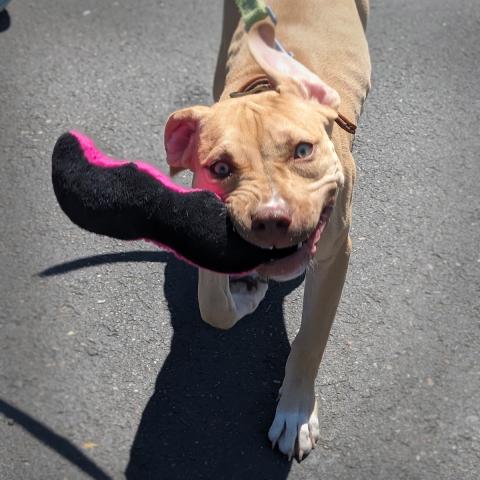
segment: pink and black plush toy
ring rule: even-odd
[[[172,182],[170,178],[146,163],[116,160],[107,156],[96,148],[92,140],[76,131],[72,131],[61,136],[55,146],[52,158],[52,182],[59,205],[69,218],[77,225],[91,232],[123,240],[145,239],[171,251],[187,262],[216,272],[237,274],[249,272],[261,264],[294,253],[295,247],[283,249],[263,249],[249,243],[236,233],[224,203],[216,194],[203,190],[184,188]]]

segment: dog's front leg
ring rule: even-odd
[[[216,273],[203,269],[199,269],[198,286],[198,297],[200,312],[203,320],[216,328],[225,329],[231,328],[238,320],[254,311],[265,296],[268,287],[267,283],[259,279],[248,285],[240,280],[236,282],[231,282],[228,275]]]
[[[280,392],[280,398],[273,423],[269,431],[269,437],[273,445],[278,444],[279,449],[291,459],[296,447],[299,460],[314,447],[319,437],[319,427],[314,385],[318,369],[322,358],[339,301],[346,274],[351,247],[350,239],[347,237],[340,243],[340,247],[333,256],[323,260],[307,273],[304,296],[304,303],[301,327],[292,345],[285,369],[285,376]]]

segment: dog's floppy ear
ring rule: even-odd
[[[275,30],[271,23],[267,21],[263,21],[255,24],[248,33],[248,43],[251,54],[273,83],[275,87],[281,89],[294,84],[298,93],[307,98],[314,98],[322,104],[337,110],[340,103],[340,98],[337,92],[320,79],[317,75],[290,56],[275,49]]]
[[[164,143],[167,156],[167,162],[170,167],[171,173],[177,173],[182,170],[187,169],[191,169],[196,158],[198,139],[202,123],[210,112],[210,108],[205,106],[194,106],[177,111],[171,114],[168,119],[165,127],[164,138]]]

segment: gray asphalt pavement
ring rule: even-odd
[[[300,322],[302,282],[274,285],[258,312],[224,333],[201,323],[195,299],[195,270],[147,244],[118,242],[85,233],[70,223],[57,206],[50,183],[50,155],[56,139],[65,129],[80,128],[116,157],[140,158],[164,168],[163,125],[170,112],[188,104],[209,103],[221,22],[220,1],[96,0],[14,0],[0,19],[0,412],[0,478],[7,480],[112,478],[145,479],[478,479],[480,460],[480,226],[479,193],[480,109],[480,4],[474,0],[373,1],[368,31],[373,67],[373,85],[354,145],[359,174],[355,196],[353,237],[354,250],[345,291],[317,383],[320,399],[321,440],[318,447],[303,463],[289,463],[277,452],[271,452],[266,436],[290,343]]]

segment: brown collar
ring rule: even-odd
[[[235,98],[247,95],[253,94],[260,93],[265,91],[274,90],[274,89],[267,77],[261,76],[263,77],[257,77],[251,81],[239,91],[230,93],[230,97]],[[357,127],[345,117],[338,112],[338,117],[334,120],[341,128],[349,133],[354,135]]]

